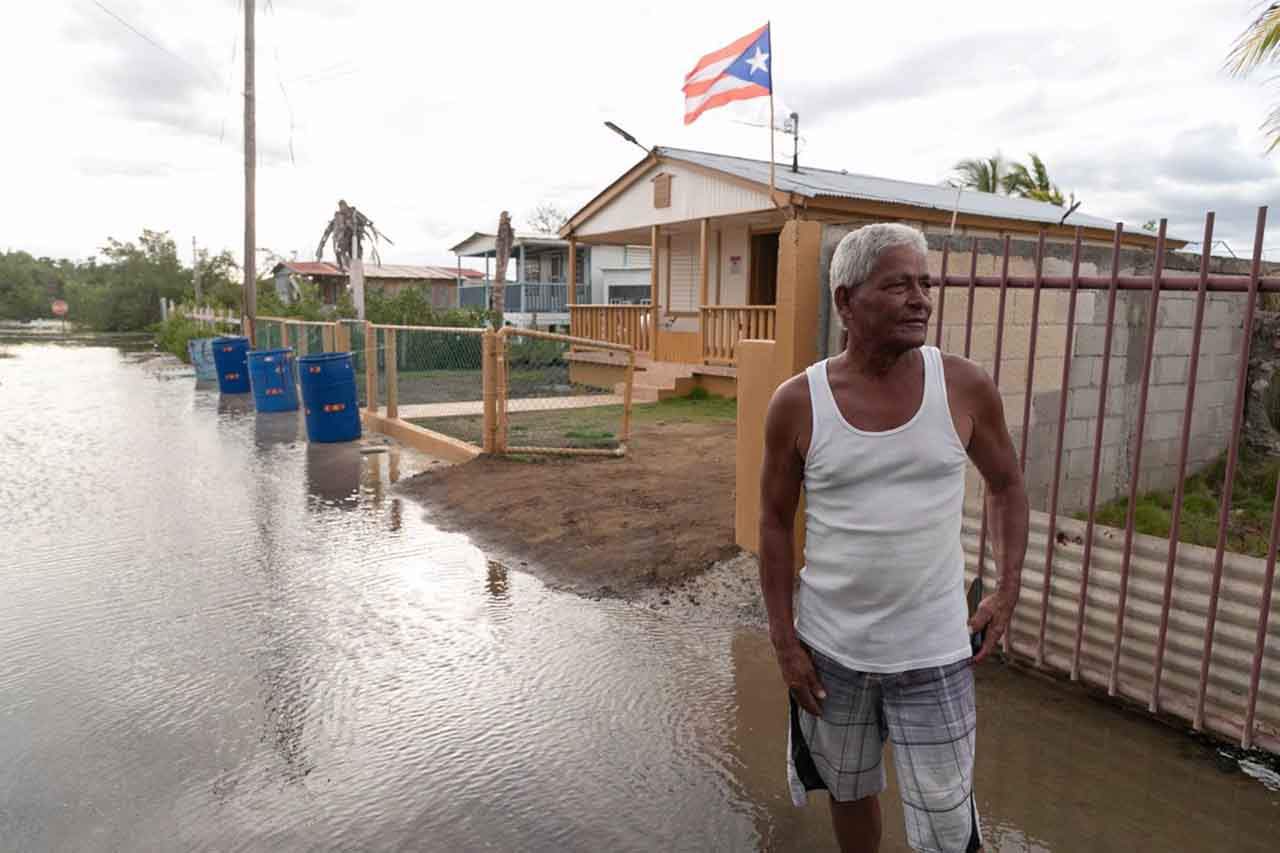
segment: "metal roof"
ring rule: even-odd
[[[470,236],[451,247],[449,251],[456,254],[473,242],[477,244],[466,252],[463,256],[478,257],[495,252],[496,248],[496,234],[481,232],[474,232]],[[527,247],[540,246],[567,247],[568,241],[554,235],[526,232],[514,234],[513,249],[523,245]]]
[[[365,278],[420,280],[454,280],[459,276],[458,268],[427,265],[374,264],[366,263],[364,267]],[[304,275],[338,277],[347,277],[346,273],[330,262],[284,261],[276,267],[286,267],[292,272]],[[464,278],[483,278],[484,272],[463,267],[460,274]]]
[[[1057,225],[1066,209],[1047,203],[1033,200],[954,188],[949,186],[918,183],[802,166],[797,173],[791,172],[789,164],[779,163],[775,167],[775,185],[778,190],[809,198],[848,198],[899,204],[951,212],[958,209],[960,213]],[[654,152],[661,158],[686,162],[716,170],[767,186],[769,181],[769,162],[669,147],[657,147]],[[1081,213],[1078,209],[1065,220],[1064,225],[1113,230],[1116,221]]]

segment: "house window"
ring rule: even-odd
[[[624,255],[623,266],[626,268],[642,268],[646,269],[650,267],[651,261],[649,247],[627,246],[624,249]]]
[[[560,282],[564,281],[564,273],[563,268],[564,260],[563,256],[557,253],[551,256],[551,260],[550,281],[555,282]]]
[[[664,173],[658,175],[653,179],[654,189],[654,195],[653,202],[655,208],[669,208],[671,205],[671,175]]]

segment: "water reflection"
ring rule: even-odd
[[[490,597],[496,602],[505,602],[509,594],[509,581],[506,567],[496,560],[489,560],[487,564],[487,570],[485,586]]]
[[[242,415],[254,412],[252,394],[219,394],[217,410],[220,415]]]
[[[305,450],[307,491],[317,502],[318,506],[331,506],[350,510],[360,507],[360,498],[363,462],[358,446],[352,443],[308,443]]]
[[[793,809],[782,777],[786,704],[766,636],[688,614],[673,618],[613,601],[591,601],[549,590],[535,579],[488,560],[461,535],[441,532],[391,485],[424,466],[407,452],[362,453],[376,438],[347,445],[308,445],[286,418],[260,416],[213,393],[162,380],[106,349],[38,347],[0,363],[6,418],[0,422],[0,443],[23,456],[0,481],[0,527],[8,537],[0,568],[0,850],[834,850],[825,808]],[[978,791],[993,850],[1271,850],[1280,827],[1280,798],[1241,774],[1223,775],[1183,738],[1013,673],[991,668],[981,673]],[[886,851],[901,850],[901,815],[886,797]]]
[[[256,412],[254,419],[254,444],[258,450],[265,451],[280,445],[290,445],[305,440],[304,422],[298,412],[286,412],[270,413]]]

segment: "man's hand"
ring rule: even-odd
[[[1017,601],[1017,591],[1000,590],[984,598],[967,624],[971,635],[985,629],[983,645],[973,659],[974,664],[980,663],[990,654],[1007,630]]]
[[[826,698],[826,693],[817,674],[809,651],[797,641],[776,648],[775,653],[784,681],[801,707],[817,718],[822,716],[821,701]]]

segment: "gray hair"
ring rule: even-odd
[[[927,243],[922,233],[911,226],[899,223],[874,223],[859,228],[844,236],[837,246],[831,261],[829,279],[832,294],[839,287],[853,287],[861,284],[869,278],[881,254],[887,250],[899,246],[911,246],[927,257]]]

